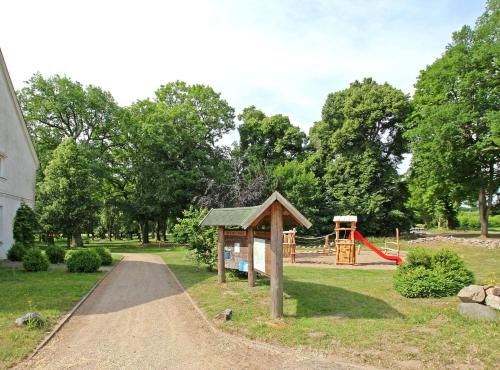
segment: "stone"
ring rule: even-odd
[[[493,295],[489,295],[486,297],[485,304],[488,306],[493,308],[497,310],[500,310],[500,297],[498,296]]]
[[[470,285],[466,287],[465,287],[459,291],[458,296],[461,301],[467,303],[481,303],[485,300],[486,296],[483,286],[477,285]]]
[[[493,321],[497,319],[497,314],[495,310],[490,307],[477,303],[459,303],[457,309],[459,314],[465,317],[476,320],[487,321]]]
[[[43,322],[43,318],[42,317],[38,312],[29,312],[23,316],[16,319],[15,322],[17,326],[20,326],[25,325],[31,322]]]
[[[500,286],[493,286],[495,287],[490,287],[487,289],[486,290],[486,295],[500,296]]]
[[[220,313],[214,317],[216,318],[214,319],[223,320],[221,321],[226,321],[231,320],[232,314],[232,310],[230,309],[226,309]]]

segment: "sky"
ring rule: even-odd
[[[184,1],[93,1],[38,1],[11,0],[1,3],[0,44],[15,88],[19,90],[34,73],[66,75],[84,84],[96,85],[111,92],[120,105],[128,105],[137,100],[152,97],[159,86],[177,80],[210,85],[239,112],[245,107],[253,104],[269,115],[280,113],[289,116],[291,121],[307,133],[314,122],[320,120],[322,107],[328,94],[348,87],[353,80],[372,77],[379,83],[387,82],[411,95],[419,71],[439,57],[451,39],[452,33],[466,24],[472,25],[485,8],[485,0],[324,0],[238,1],[232,0]],[[234,131],[221,141],[228,145],[239,137]]]

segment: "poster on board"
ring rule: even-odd
[[[254,269],[259,271],[263,273],[266,273],[265,266],[266,268],[265,257],[266,245],[264,239],[260,239],[256,238],[254,240],[254,246],[253,250],[254,258]]]

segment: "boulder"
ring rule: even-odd
[[[489,295],[486,297],[485,304],[488,306],[493,308],[497,310],[500,310],[500,297],[498,296],[493,295]]]
[[[486,295],[500,296],[500,286],[493,286],[495,287],[490,287],[487,289],[486,290]]]
[[[457,308],[459,314],[470,319],[485,321],[493,321],[497,319],[497,314],[495,310],[487,306],[477,303],[459,303]]]
[[[486,296],[485,290],[484,290],[483,286],[477,285],[470,285],[466,287],[465,287],[459,291],[458,296],[462,302],[469,303],[481,303],[485,300]]]
[[[232,315],[232,310],[230,309],[226,309],[220,313],[214,317],[216,318],[215,319],[221,320],[223,321],[227,321],[231,319]]]
[[[41,315],[37,312],[29,312],[23,316],[16,319],[15,322],[17,326],[20,326],[25,325],[31,322],[35,322],[39,323],[43,322],[43,319]]]

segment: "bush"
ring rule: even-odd
[[[448,250],[441,250],[432,255],[430,252],[421,248],[416,248],[409,251],[407,258],[404,264],[399,267],[394,276],[393,284],[395,289],[402,295],[409,298],[443,297],[455,295],[463,287],[473,283],[474,279],[471,271],[467,270],[463,262],[456,253]]]
[[[12,261],[22,261],[27,249],[23,243],[19,242],[15,242],[15,243],[9,250],[7,254],[7,258]]]
[[[56,245],[50,245],[44,249],[51,263],[63,263],[65,259],[66,251],[64,247]]]
[[[49,267],[49,260],[45,252],[38,248],[32,248],[27,250],[23,258],[23,266],[26,271],[30,272],[43,271],[47,271]]]
[[[101,260],[99,254],[95,250],[91,249],[83,249],[72,251],[67,254],[66,261],[67,268],[69,272],[84,272],[89,273],[98,271],[101,264]]]
[[[480,229],[479,213],[477,212],[460,212],[458,215],[458,219],[461,229],[468,230],[476,230]],[[488,219],[488,223],[489,227],[498,228],[500,227],[500,215],[490,215]]]
[[[215,266],[217,258],[217,229],[214,227],[201,227],[199,224],[208,213],[208,209],[197,209],[191,208],[191,209],[183,211],[183,217],[178,219],[176,224],[173,229],[174,240],[179,243],[186,243],[189,250],[193,252],[194,261],[198,264],[206,264],[210,271]]]
[[[95,250],[100,257],[101,259],[101,264],[105,266],[108,266],[112,264],[112,256],[109,249],[104,247],[96,247]]]
[[[38,226],[37,218],[35,213],[29,206],[24,203],[22,203],[20,207],[17,209],[13,225],[13,236],[16,242],[19,242],[25,245],[30,247],[34,246],[35,236],[35,232]]]

